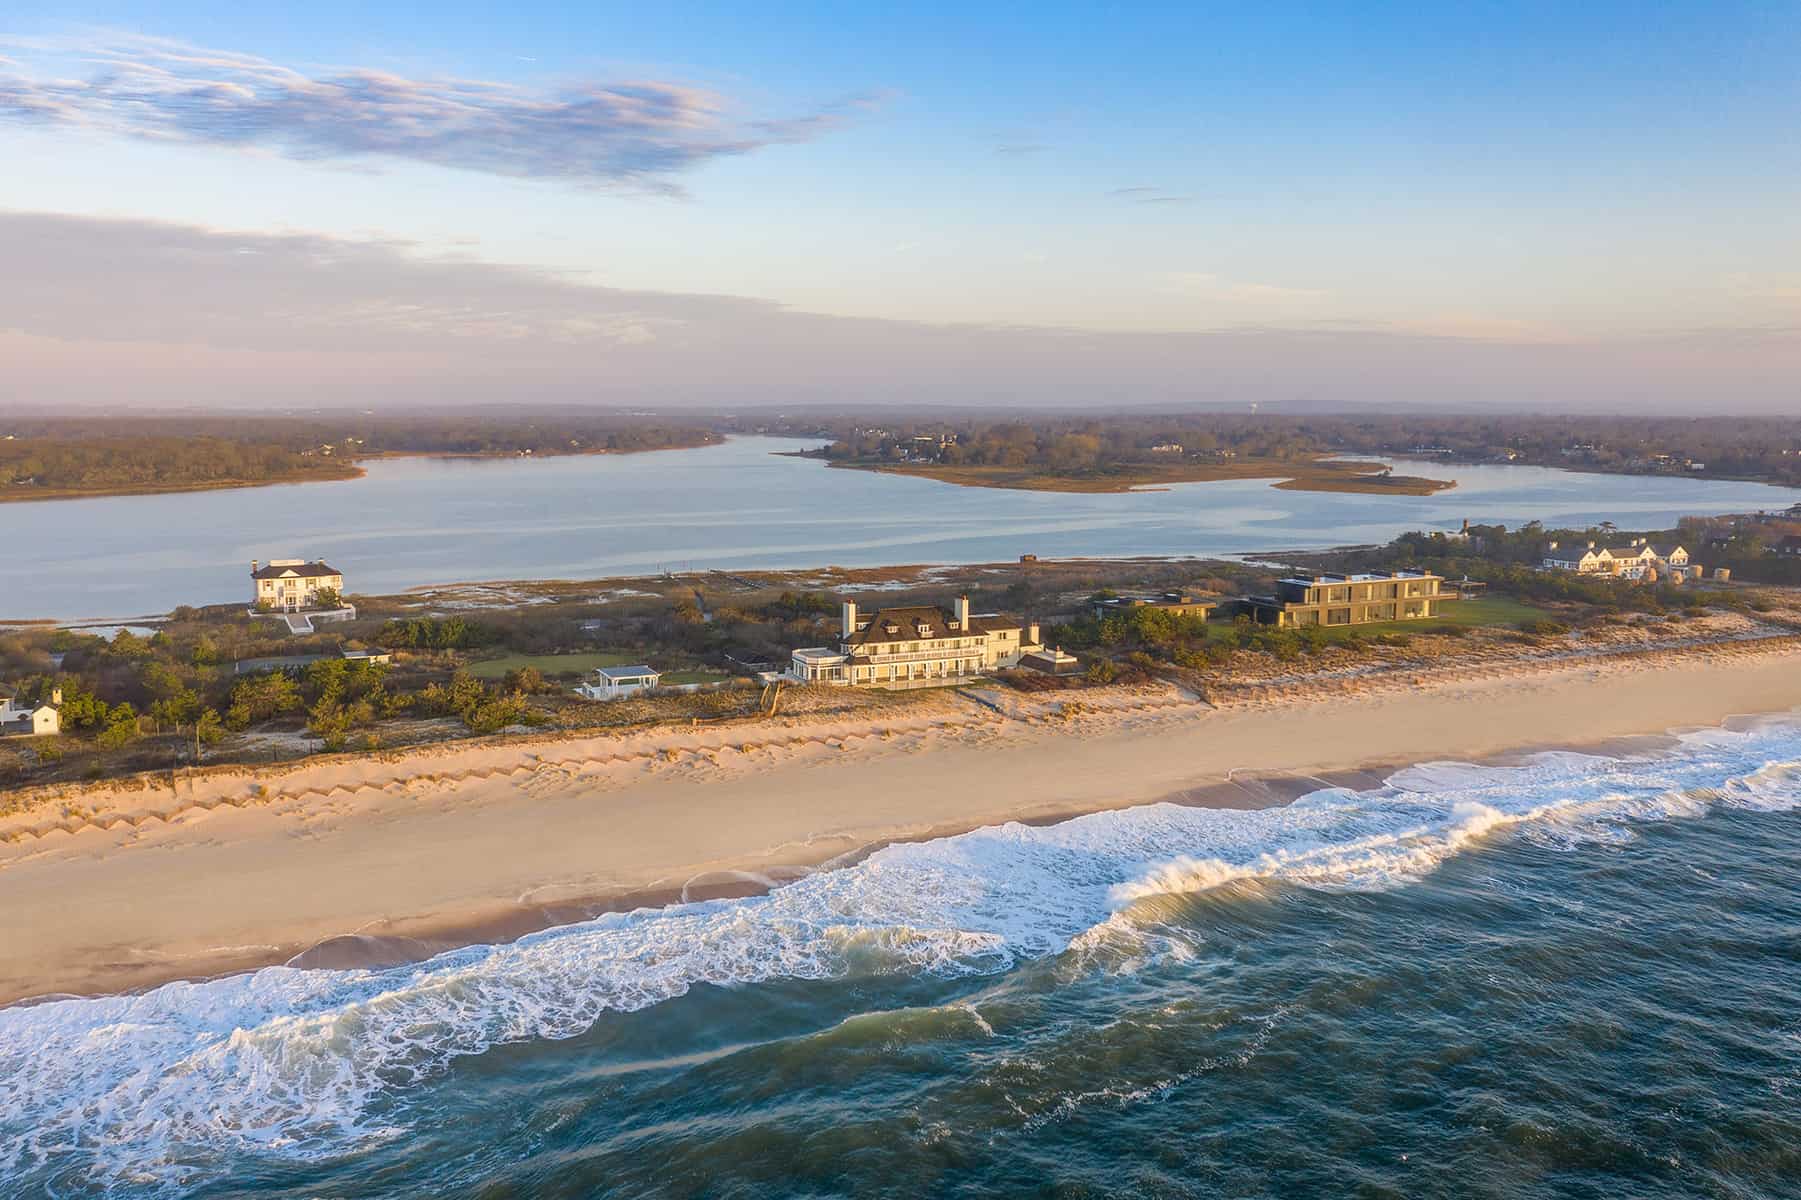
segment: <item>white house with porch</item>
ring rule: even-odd
[[[968,596],[960,596],[949,612],[936,606],[886,607],[865,618],[853,601],[842,602],[839,640],[835,646],[794,649],[787,676],[800,683],[897,688],[939,685],[1018,665],[1022,655],[1041,650],[1038,625],[995,614],[971,615]]]

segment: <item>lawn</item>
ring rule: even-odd
[[[1441,617],[1329,627],[1326,632],[1336,640],[1354,632],[1366,636],[1390,633],[1425,633],[1449,625],[1476,627],[1505,625],[1511,626],[1523,621],[1554,616],[1550,611],[1504,596],[1484,596],[1479,598],[1449,601],[1442,606]]]
[[[499,680],[509,671],[531,667],[546,676],[571,673],[584,674],[603,666],[635,665],[640,661],[618,653],[608,652],[578,652],[552,655],[512,655],[470,663],[467,669],[471,675],[484,680]]]
[[[662,674],[661,681],[664,685],[675,685],[722,682],[735,677],[727,672],[697,669],[670,671]]]
[[[1508,597],[1491,595],[1468,600],[1450,600],[1442,605],[1442,617],[1324,627],[1328,637],[1338,640],[1354,633],[1361,636],[1373,636],[1391,633],[1428,633],[1446,626],[1513,626],[1523,621],[1556,616],[1552,612]],[[1209,626],[1212,637],[1230,636],[1233,628],[1229,621]]]

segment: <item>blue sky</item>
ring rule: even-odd
[[[1136,337],[1281,332],[1504,343],[1543,376],[1539,397],[1555,396],[1555,347],[1585,347],[1655,377],[1653,359],[1710,341],[1754,375],[1729,381],[1727,402],[1768,406],[1801,326],[1801,8],[1791,4],[1056,5],[439,5],[15,4],[0,19],[0,206],[15,216],[53,215],[225,235],[271,235],[393,247],[395,272],[470,261],[533,271],[547,286],[746,299],[795,316]],[[85,331],[27,319],[22,336],[110,338],[108,313],[84,309]],[[696,323],[666,314],[631,336],[640,347]],[[348,300],[332,294],[303,323],[342,321]],[[133,295],[156,291],[155,252],[145,247],[142,278]],[[1401,349],[1382,378],[1406,378]],[[1622,377],[1614,401],[1644,392]],[[1347,403],[1381,398],[1347,386]]]

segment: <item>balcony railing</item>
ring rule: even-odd
[[[871,655],[868,659],[869,664],[879,667],[885,664],[904,664],[933,661],[958,660],[980,663],[984,652],[978,648],[966,648],[964,649]],[[863,663],[860,659],[856,665],[862,667]]]

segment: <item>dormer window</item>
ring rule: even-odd
[[[933,629],[931,625],[922,623],[918,627],[918,633],[921,638],[929,638],[933,637]]]

